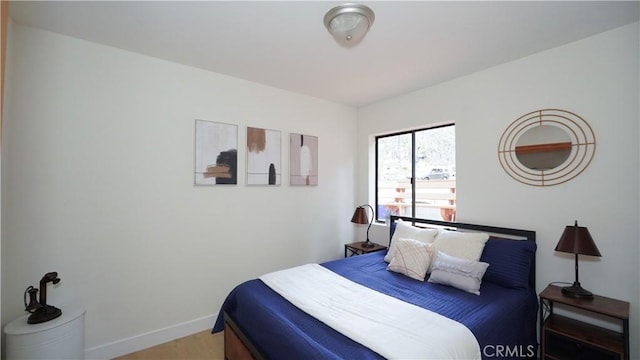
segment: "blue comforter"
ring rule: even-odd
[[[387,263],[383,261],[384,251],[323,263],[325,267],[349,279],[378,291],[430,310],[462,323],[470,329],[478,341],[484,358],[493,358],[499,351],[514,357],[535,356],[537,347],[535,328],[537,311],[537,296],[532,289],[508,289],[489,282],[483,283],[478,296],[448,286],[419,281],[386,270]],[[270,359],[381,359],[380,355],[342,335],[294,306],[259,280],[255,279],[241,284],[232,291],[225,301],[212,332],[218,332],[224,329],[223,313],[227,313],[236,322],[262,355]]]

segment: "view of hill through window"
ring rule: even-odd
[[[449,125],[440,127],[412,131],[376,137],[376,166],[377,170],[376,189],[377,221],[384,221],[388,215],[393,214],[451,221],[455,219],[455,180],[456,176],[455,155],[455,125]],[[411,181],[415,172],[415,181]]]

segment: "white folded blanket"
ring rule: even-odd
[[[462,324],[433,312],[376,291],[351,281],[317,264],[309,264],[263,275],[259,278],[271,288],[297,307],[348,337],[389,359],[481,359],[480,346],[471,331]]]

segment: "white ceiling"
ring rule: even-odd
[[[69,1],[12,1],[10,5],[9,16],[16,22],[91,41],[192,66],[307,95],[357,107],[426,87],[637,21],[640,14],[639,1],[498,2],[372,1],[363,2],[375,11],[376,19],[367,37],[356,47],[349,49],[339,46],[327,32],[323,24],[324,13],[340,2],[318,1],[204,1],[198,2],[176,1]]]

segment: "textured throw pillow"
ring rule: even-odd
[[[452,256],[469,260],[478,261],[480,258],[489,235],[485,233],[469,232],[460,232],[441,229],[435,239],[434,244],[437,250]]]
[[[396,245],[399,239],[412,239],[426,243],[432,243],[438,233],[438,229],[429,229],[419,228],[401,220],[398,220],[392,237],[390,246],[388,251],[384,258],[384,261],[389,262],[395,257]]]
[[[478,295],[480,294],[479,290],[481,285],[482,278],[490,264],[454,257],[439,251],[432,265],[432,270],[428,282],[437,283],[450,286]]]
[[[389,264],[387,270],[403,274],[417,280],[424,281],[425,277],[433,256],[435,252],[432,244],[428,244],[423,242],[411,239],[397,239],[396,250],[395,255]]]

